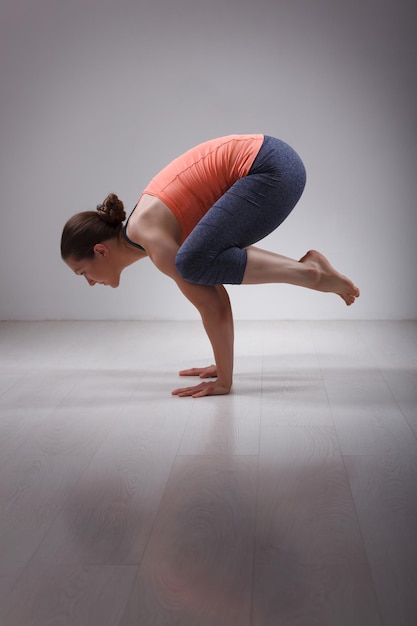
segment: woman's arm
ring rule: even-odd
[[[229,297],[223,286],[205,286],[188,283],[180,279],[178,286],[184,294],[199,310],[205,330],[211,343],[213,349],[217,379],[201,383],[195,386],[179,388],[173,391],[173,395],[199,397],[210,395],[224,395],[230,392],[233,380],[233,352],[234,340],[233,317]]]
[[[232,386],[233,372],[233,352],[234,340],[233,317],[229,298],[225,288],[221,285],[215,286],[197,285],[184,280],[179,275],[175,266],[175,257],[179,246],[171,237],[164,236],[160,231],[155,237],[149,238],[145,243],[146,250],[150,258],[159,270],[172,278],[186,297],[198,310],[201,316],[204,327],[212,346],[215,360],[217,379],[203,382],[195,386],[180,388],[173,391],[173,395],[199,397],[210,395],[221,395],[228,394]]]

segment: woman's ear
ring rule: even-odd
[[[105,244],[101,243],[96,243],[93,249],[95,255],[101,257],[106,258],[110,256],[110,252],[109,249]]]

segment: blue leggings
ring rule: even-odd
[[[305,187],[306,173],[302,161],[292,148],[280,140],[265,136],[262,146],[248,174],[232,185],[209,210],[196,226],[179,249],[176,258],[176,267],[179,274],[186,280],[193,283],[209,285],[224,284],[240,284],[243,279],[247,261],[246,248],[265,237],[278,227],[290,213],[300,198]]]

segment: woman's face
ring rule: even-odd
[[[112,255],[109,248],[104,244],[97,244],[94,248],[94,257],[90,259],[75,260],[71,257],[65,261],[68,266],[76,274],[85,278],[90,286],[94,286],[96,284],[100,284],[116,288],[119,286],[121,270],[115,264],[114,254]]]

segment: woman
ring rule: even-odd
[[[198,309],[213,349],[215,365],[181,371],[180,375],[212,379],[196,385],[173,390],[173,395],[194,397],[228,394],[232,388],[234,334],[231,306],[224,284],[286,283],[337,294],[350,306],[359,295],[359,291],[350,280],[336,271],[322,254],[311,250],[298,261],[252,246],[271,232],[289,215],[304,190],[306,177],[303,163],[291,147],[278,139],[258,134],[254,135],[232,135],[203,143],[188,151],[167,166],[148,184],[124,227],[125,214],[123,204],[113,193],[95,211],[87,211],[73,216],[64,227],[61,243],[61,257],[77,275],[84,276],[91,286],[98,283],[118,287],[122,270],[136,261],[149,257],[156,267],[175,281],[182,292]]]

